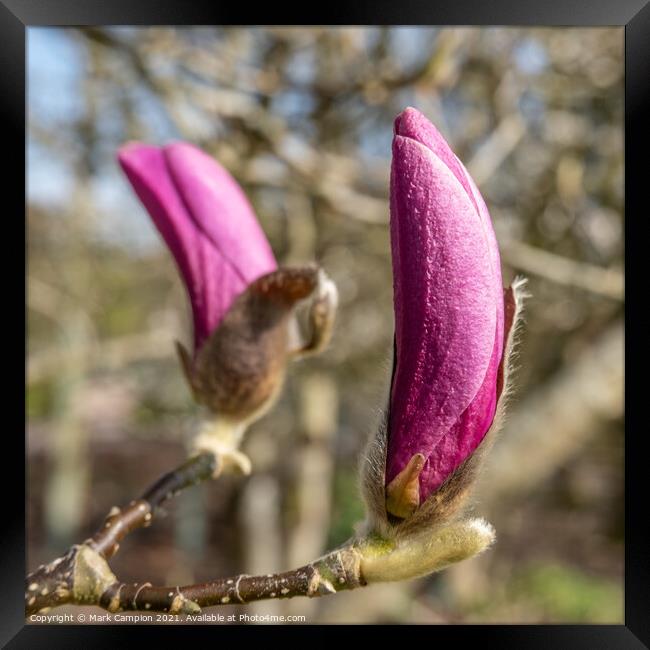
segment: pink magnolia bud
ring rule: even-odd
[[[243,191],[226,170],[204,152],[187,143],[178,142],[162,147],[131,143],[121,148],[117,158],[175,259],[186,287],[192,307],[194,330],[194,349],[192,355],[178,342],[177,347],[184,372],[196,400],[215,414],[237,425],[257,419],[272,405],[282,386],[287,362],[290,358],[320,351],[329,342],[336,308],[336,289],[324,272],[314,265],[300,268],[278,268],[270,246]],[[296,303],[310,297],[312,301],[310,316],[313,337],[308,342],[294,341],[291,324]]]
[[[175,259],[188,292],[193,314],[195,356],[238,296],[256,279],[276,269],[277,264],[269,244],[243,191],[229,173],[212,158],[192,144],[177,142],[161,148],[134,142],[122,147],[117,158]]]
[[[409,107],[395,120],[390,197],[390,225],[394,280],[395,354],[388,423],[385,474],[387,512],[405,519],[442,486],[475,451],[492,425],[503,382],[500,366],[504,352],[504,302],[499,253],[488,210],[468,172],[433,125],[418,111]]]

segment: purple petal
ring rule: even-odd
[[[499,253],[498,246],[487,207],[478,189],[463,164],[453,152],[444,138],[432,123],[421,113],[412,107],[408,107],[395,119],[395,134],[410,138],[423,144],[444,162],[463,187],[475,206],[481,220],[489,245],[490,258],[500,286],[502,285]]]
[[[496,378],[503,347],[503,301],[498,250],[487,210],[469,175],[437,131],[422,115],[413,109],[408,109],[396,119],[391,180],[391,237],[393,260],[396,327],[396,365],[391,397],[390,430],[386,475],[387,484],[402,470],[416,452],[428,458],[420,478],[420,493],[422,502],[472,453],[484,436],[492,421],[496,405]]]
[[[419,142],[431,150],[450,170],[461,184],[472,201],[478,212],[478,206],[472,194],[471,188],[461,163],[452,151],[448,144],[433,124],[421,113],[412,107],[408,107],[396,118],[394,128],[395,134],[403,136]]]
[[[147,209],[176,261],[188,292],[192,308],[194,325],[195,353],[216,327],[237,296],[255,279],[278,268],[272,251],[250,205],[238,184],[217,162],[199,149],[187,143],[174,143],[162,148],[131,142],[120,149],[118,159],[137,194]]]

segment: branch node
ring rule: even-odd
[[[201,607],[195,602],[182,594],[178,586],[176,588],[176,595],[173,599],[170,606],[169,611],[170,614],[197,614],[201,612]]]
[[[233,469],[244,475],[250,475],[252,468],[251,461],[245,454],[238,449],[244,429],[244,425],[230,421],[224,418],[217,418],[205,423],[192,443],[193,450],[197,453],[209,453],[219,460],[214,467],[212,477],[216,478],[225,470]]]
[[[106,590],[118,580],[110,569],[102,555],[87,545],[81,545],[76,548],[74,565],[72,590],[75,602],[89,604],[97,604]]]

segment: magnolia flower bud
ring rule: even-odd
[[[193,353],[177,342],[177,348],[189,384],[197,401],[213,414],[212,432],[236,432],[236,439],[246,426],[269,409],[281,389],[287,361],[293,356],[321,349],[329,340],[336,307],[336,288],[316,266],[294,269],[278,268],[270,246],[243,191],[227,171],[208,155],[190,144],[179,142],[162,147],[134,143],[126,144],[119,152],[120,163],[175,259],[191,303],[194,331]],[[306,298],[312,298],[311,312],[312,340],[306,343],[295,341],[295,304]]]
[[[364,482],[372,527],[387,535],[449,521],[461,507],[475,476],[482,449],[486,448],[488,433],[496,428],[495,416],[501,409],[513,324],[519,301],[514,287],[503,293],[498,247],[487,208],[469,174],[433,125],[420,112],[408,107],[395,121],[390,197],[390,226],[394,281],[395,335],[394,365],[386,420],[377,437],[371,442],[364,469]]]

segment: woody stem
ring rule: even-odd
[[[75,585],[81,565],[86,562],[80,562],[82,555],[88,560],[94,560],[95,569],[101,570],[107,580],[110,569],[101,565],[117,553],[121,541],[132,531],[150,525],[161,505],[184,489],[214,477],[221,471],[220,461],[215,454],[205,452],[192,457],[178,467],[164,475],[145,491],[139,499],[132,501],[124,509],[114,506],[107,515],[101,528],[90,538],[70,548],[66,554],[38,568],[27,576],[25,598],[27,615],[69,602],[77,602],[78,590]],[[91,582],[98,580],[101,576],[93,576]]]

